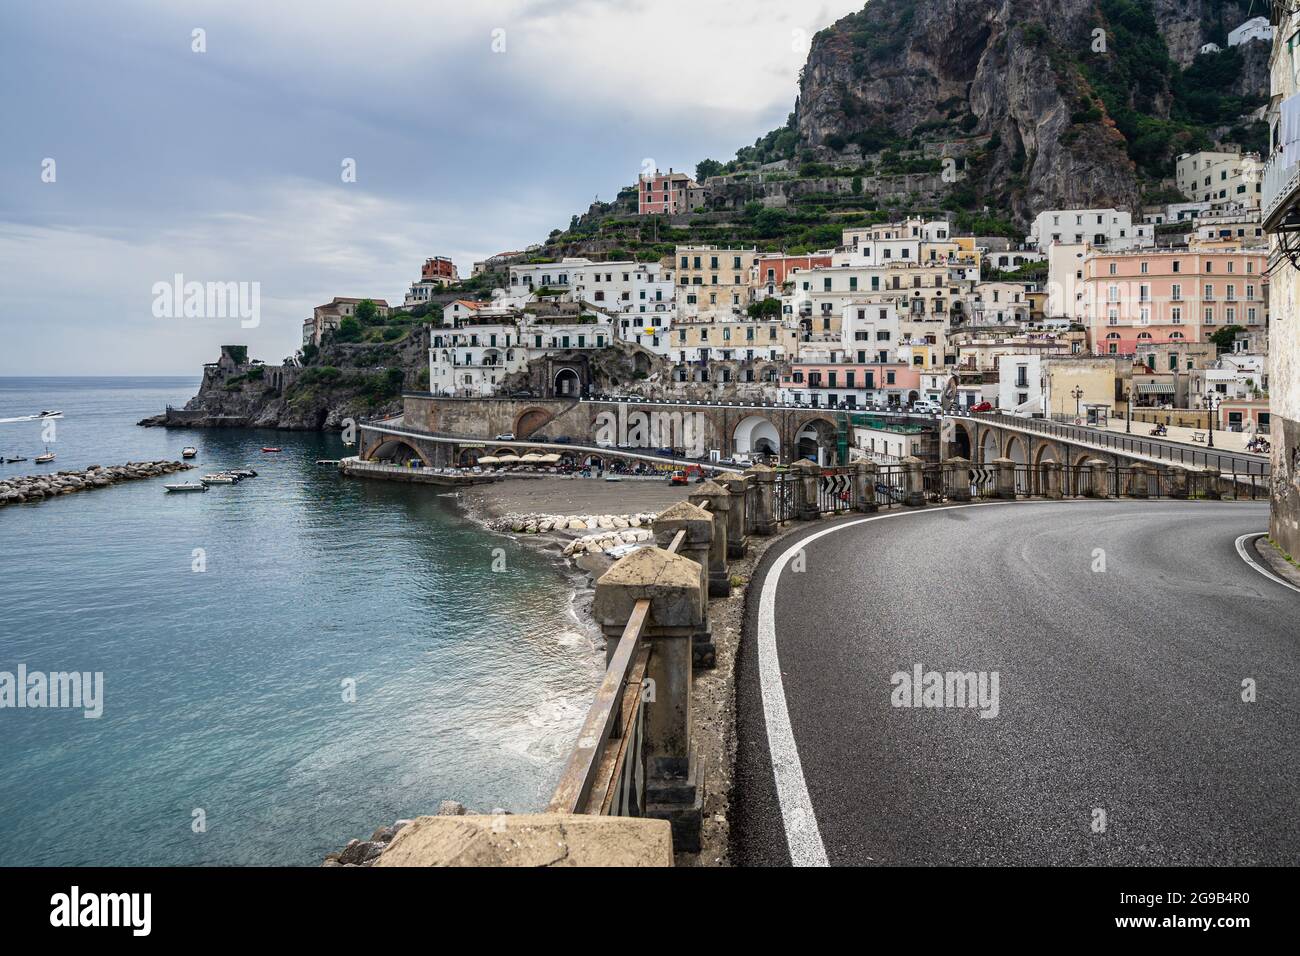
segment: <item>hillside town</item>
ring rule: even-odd
[[[1175,179],[1183,200],[1135,209],[1051,209],[1038,212],[1024,241],[961,233],[948,218],[910,218],[844,229],[838,245],[810,253],[763,252],[753,248],[681,245],[658,261],[539,257],[539,249],[501,254],[474,266],[474,275],[497,280],[474,295],[462,295],[457,267],[445,257],[428,258],[398,307],[380,296],[368,301],[374,315],[424,308],[431,323],[427,387],[436,396],[578,397],[613,391],[642,397],[762,401],[842,409],[988,409],[1095,425],[1128,418],[1201,432],[1211,427],[1244,434],[1261,447],[1269,430],[1267,241],[1260,220],[1261,164],[1254,154],[1219,150],[1180,155]],[[657,215],[706,202],[708,189],[679,173],[641,175],[637,187],[641,214]],[[340,296],[316,309],[304,325],[303,345],[321,345],[367,300]]]

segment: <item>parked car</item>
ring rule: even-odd
[[[912,403],[912,411],[917,413],[936,414],[942,411],[941,407],[938,403],[927,400],[919,400]]]
[[[560,444],[571,444],[572,440],[570,436],[558,436],[550,440],[551,443]]]
[[[992,403],[988,401],[982,401],[968,408],[970,412],[985,412],[992,411],[993,407]]]
[[[669,485],[688,485],[688,474],[683,470],[674,470],[669,477]]]
[[[514,433],[503,433],[495,436],[494,441],[514,441],[515,437]]]

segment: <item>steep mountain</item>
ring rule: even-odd
[[[988,203],[1022,224],[1038,209],[1055,206],[1135,205],[1141,193],[1169,175],[1176,154],[1225,141],[1249,141],[1259,133],[1241,118],[1267,100],[1267,44],[1257,43],[1197,56],[1201,42],[1226,42],[1226,32],[1246,20],[1250,5],[1216,0],[871,0],[865,8],[815,35],[802,77],[790,152],[812,148],[822,157],[855,145],[864,153],[887,146],[966,137],[977,145],[967,153],[967,189],[954,192],[964,202]]]

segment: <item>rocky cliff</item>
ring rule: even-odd
[[[345,418],[358,419],[401,413],[401,391],[427,386],[428,326],[413,327],[401,341],[390,343],[328,343],[306,366],[270,366],[249,360],[242,346],[224,346],[219,361],[206,365],[198,393],[183,408],[143,420],[139,424],[149,426],[206,427],[257,427],[293,430],[342,429]]]
[[[795,119],[800,145],[826,154],[856,143],[863,151],[930,138],[985,137],[985,150],[965,165],[961,204],[987,204],[1023,224],[1042,208],[1078,206],[1135,206],[1142,188],[1164,178],[1176,153],[1209,145],[1267,96],[1266,44],[1257,43],[1213,57],[1196,57],[1200,44],[1215,38],[1226,44],[1226,32],[1246,19],[1246,6],[1214,0],[874,0],[815,36],[802,77]]]

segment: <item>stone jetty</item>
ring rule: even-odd
[[[93,465],[81,471],[59,471],[53,473],[0,478],[0,506],[45,500],[79,491],[106,487],[126,481],[158,477],[190,469],[194,466],[178,461],[129,462],[123,465],[107,466]]]

